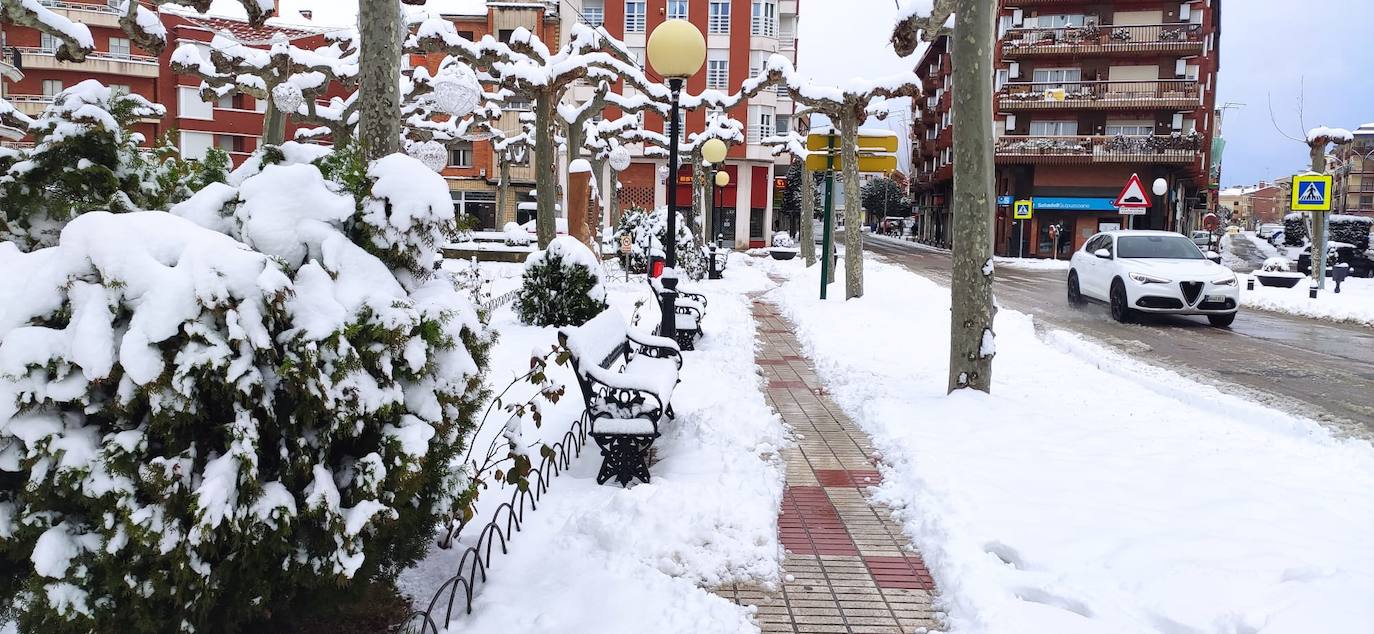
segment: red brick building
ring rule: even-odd
[[[687,81],[685,91],[696,95],[709,88],[731,93],[747,78],[757,74],[772,54],[783,54],[795,63],[797,50],[796,27],[800,0],[569,0],[571,16],[593,26],[603,26],[612,36],[623,41],[633,55],[644,62],[647,37],[660,24],[669,19],[687,19],[705,34],[708,46],[707,61],[701,72]],[[762,246],[775,227],[784,226],[774,215],[775,192],[788,160],[774,158],[769,148],[758,143],[763,138],[789,132],[793,127],[794,103],[783,93],[768,91],[729,111],[731,117],[746,124],[747,144],[732,146],[724,169],[731,175],[730,185],[723,190],[722,212],[715,217],[722,222],[710,230],[738,246]],[[621,207],[638,206],[647,208],[666,205],[666,185],[658,175],[666,160],[645,156],[640,148],[631,148],[635,158],[630,168],[618,175],[622,186],[618,196]],[[687,213],[691,204],[691,172],[689,166],[679,173],[677,199],[679,209]],[[685,137],[705,128],[705,110],[690,111],[684,116]],[[666,131],[666,117],[650,114],[644,115],[645,129]],[[650,69],[646,71],[650,80],[660,80]]]
[[[1158,177],[1168,182],[1168,194],[1152,197],[1149,214],[1136,217],[1134,227],[1185,231],[1194,226],[1216,198],[1210,175],[1219,57],[1221,0],[1166,2],[1155,0],[1003,0],[997,33],[994,95],[998,207],[995,252],[1050,258],[1056,246],[1051,227],[1060,228],[1059,255],[1065,257],[1096,232],[1125,226],[1125,220],[1111,204],[1132,174],[1139,174],[1148,189]],[[934,45],[916,68],[926,79],[925,111],[917,121],[914,158],[919,237],[934,243],[948,244],[953,149],[949,136],[954,114],[947,106],[951,63],[942,43]],[[1011,200],[1033,199],[1034,218],[1020,223],[1012,219]]]

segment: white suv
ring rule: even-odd
[[[1233,323],[1238,309],[1239,293],[1236,275],[1212,259],[1216,254],[1205,254],[1188,238],[1177,233],[1158,231],[1113,231],[1096,235],[1072,256],[1067,291],[1069,303],[1078,306],[1088,299],[1110,303],[1112,318],[1127,323],[1139,312],[1191,315],[1205,315],[1214,327],[1227,327]]]

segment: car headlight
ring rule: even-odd
[[[1219,286],[1237,286],[1237,279],[1234,274],[1226,277],[1213,280],[1211,284]]]
[[[1163,278],[1140,273],[1130,273],[1129,275],[1131,279],[1141,284],[1166,284],[1170,282],[1170,280]]]

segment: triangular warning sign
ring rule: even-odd
[[[1146,193],[1141,180],[1137,174],[1133,174],[1125,187],[1118,196],[1114,204],[1118,208],[1126,207],[1143,208],[1151,207],[1150,198]]]
[[[1321,204],[1325,201],[1324,188],[1315,182],[1309,182],[1300,192],[1299,202],[1305,204]]]

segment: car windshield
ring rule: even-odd
[[[1204,255],[1192,241],[1181,236],[1131,236],[1118,238],[1117,252],[1118,258],[1159,259],[1205,259]]]

